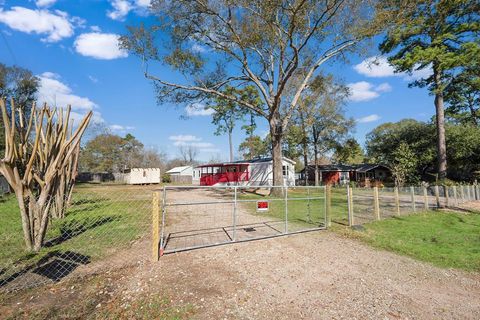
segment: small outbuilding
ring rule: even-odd
[[[125,171],[125,184],[159,184],[161,181],[161,173],[160,168],[133,168]]]
[[[192,184],[192,177],[194,170],[192,166],[178,166],[180,167],[175,167],[165,172],[167,174],[170,176],[171,182],[178,183]]]
[[[273,162],[272,158],[257,158],[257,159],[201,165],[196,167],[195,170],[199,176],[199,184],[205,186],[223,186],[227,185],[250,186],[273,186]],[[295,186],[295,161],[284,157],[282,159],[283,185],[291,186]]]

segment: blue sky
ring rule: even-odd
[[[143,76],[139,59],[120,50],[116,45],[116,36],[126,33],[126,25],[137,24],[140,20],[151,19],[148,15],[148,0],[114,0],[110,1],[90,0],[74,1],[58,0],[0,1],[0,62],[9,65],[15,64],[29,69],[41,79],[40,100],[60,106],[70,103],[78,117],[90,108],[95,111],[95,120],[110,128],[112,132],[122,135],[130,132],[149,147],[164,151],[172,158],[178,154],[178,144],[195,144],[200,151],[199,158],[205,161],[213,157],[227,159],[228,143],[225,136],[215,136],[210,116],[201,111],[185,120],[179,118],[187,113],[184,107],[157,105],[152,85]],[[380,57],[375,65],[367,63],[378,53],[373,47],[369,55],[352,57],[349,64],[339,63],[327,66],[328,70],[348,84],[352,93],[346,109],[347,115],[357,120],[355,138],[363,143],[368,132],[383,122],[397,121],[403,118],[413,118],[426,121],[434,114],[433,99],[425,89],[408,89],[409,80],[423,75],[418,73],[412,76],[395,74],[384,58]],[[257,134],[264,135],[267,129],[266,123],[260,118]],[[235,149],[243,139],[243,133],[238,129],[234,136]],[[168,75],[169,69],[161,68],[157,72]]]

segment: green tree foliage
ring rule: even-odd
[[[120,38],[122,47],[141,57],[145,70],[146,77],[155,83],[160,102],[189,103],[214,99],[220,97],[234,102],[243,108],[248,109],[268,121],[272,146],[274,184],[279,185],[283,184],[281,159],[282,143],[289,122],[298,106],[298,102],[302,93],[326,62],[342,56],[357,48],[360,41],[371,35],[364,26],[370,21],[372,13],[369,1],[356,0],[306,1],[289,0],[285,1],[266,1],[252,0],[238,1],[222,0],[218,1],[188,0],[158,0],[152,2],[151,12],[159,18],[159,24],[149,27],[128,27],[129,34]],[[184,81],[173,82],[149,72],[148,64],[155,61],[166,64],[186,78],[188,82]],[[227,86],[238,88],[253,86],[264,103],[255,105],[240,97],[226,93],[222,89]],[[295,78],[299,78],[294,93],[287,98],[285,92]]]
[[[239,146],[239,151],[242,155],[244,159],[249,160],[256,158],[266,157],[271,155],[268,142],[268,139],[263,139],[259,136],[255,135],[251,135],[246,138]]]
[[[164,162],[164,156],[152,150],[145,149],[143,144],[132,135],[128,134],[124,137],[108,133],[104,133],[99,135],[87,142],[80,152],[80,167],[82,171],[99,172],[119,172],[125,169],[137,167],[161,167]]]
[[[38,90],[39,84],[39,80],[29,70],[14,66],[7,66],[1,63],[0,64],[0,98],[6,99],[7,109],[10,109],[10,100],[14,99],[17,108],[21,108],[25,119],[29,119],[30,111],[35,100],[35,96]],[[0,123],[0,155],[3,155],[5,147],[3,123]]]
[[[477,58],[475,67],[465,68],[460,74],[456,75],[446,87],[445,90],[445,99],[449,106],[447,107],[446,112],[447,119],[459,124],[472,124],[478,126],[480,125],[480,66]]]
[[[435,143],[436,137],[434,124],[422,122],[410,119],[406,119],[395,123],[385,123],[379,126],[368,134],[366,143],[367,155],[371,161],[383,163],[392,167],[392,166],[399,161],[397,153],[401,144],[407,145],[412,155],[414,155],[415,165],[414,175],[407,175],[405,181],[409,183],[414,183],[420,178],[426,180],[435,180],[435,160],[436,156]],[[448,177],[455,180],[462,181],[473,179],[476,171],[480,170],[480,128],[472,125],[466,125],[446,124],[446,135],[447,143],[454,147],[448,149],[447,158],[449,162]]]
[[[335,163],[346,164],[358,164],[363,163],[365,159],[365,155],[363,150],[359,143],[353,138],[349,138],[342,144],[337,145],[333,154],[332,159]]]
[[[408,144],[402,141],[399,145],[397,149],[393,150],[391,160],[389,164],[395,181],[395,185],[401,187],[407,181],[411,183],[419,182],[419,177],[416,172],[417,163],[417,159],[414,152],[411,149]]]
[[[438,175],[442,178],[446,175],[447,165],[444,118],[444,92],[450,80],[458,70],[467,67],[477,60],[480,54],[480,46],[478,42],[478,37],[480,29],[480,5],[479,1],[463,0],[450,1],[442,0],[419,0],[411,1],[390,0],[378,2],[379,21],[389,21],[389,27],[384,40],[380,45],[381,53],[390,53],[389,62],[395,66],[397,72],[409,72],[431,68],[433,74],[429,76],[414,82],[412,86],[428,87],[429,91],[435,95]]]
[[[213,104],[209,105],[208,107],[214,110],[212,118],[212,123],[217,126],[215,134],[220,136],[226,134],[228,135],[230,161],[233,161],[234,155],[234,149],[232,139],[233,131],[237,122],[246,120],[245,117],[249,118],[250,122],[243,127],[249,135],[253,134],[255,127],[255,114],[250,110],[242,107],[236,102],[220,97],[213,98]],[[228,95],[237,97],[240,99],[247,101],[253,105],[260,105],[262,102],[258,95],[258,93],[253,86],[248,86],[241,89],[237,89],[231,86],[227,86],[222,92]]]
[[[325,157],[342,143],[347,138],[349,133],[355,124],[353,119],[345,117],[344,105],[348,96],[348,89],[343,85],[335,81],[331,75],[327,76],[319,76],[315,78],[304,93],[301,100],[297,115],[300,120],[303,136],[299,140],[309,144],[312,151],[315,167],[315,185],[319,185],[319,171],[318,166],[320,158]],[[306,154],[303,159],[307,159]]]

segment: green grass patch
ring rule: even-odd
[[[44,247],[37,253],[27,252],[24,241],[20,215],[16,198],[12,195],[4,198],[0,204],[0,255],[0,280],[5,279],[12,273],[28,269],[32,267],[43,258],[61,255],[63,260],[70,255],[76,254],[87,257],[89,261],[94,261],[127,246],[140,237],[150,232],[151,214],[151,193],[145,190],[129,189],[124,187],[102,186],[83,186],[76,189],[65,218],[52,221],[48,229]]]
[[[288,194],[287,209],[284,195],[274,196],[251,193],[243,193],[239,195],[239,200],[249,200],[252,202],[241,202],[242,207],[247,209],[251,214],[265,216],[277,220],[284,220],[286,216],[289,223],[293,223],[294,227],[314,227],[323,226],[325,221],[325,188],[308,188],[297,187],[288,190]],[[346,189],[342,188],[332,188],[331,211],[331,217],[332,221],[343,224],[348,222],[347,206]],[[256,212],[256,201],[265,200],[269,201],[269,210],[266,212]]]
[[[373,246],[415,258],[419,260],[428,262],[440,267],[457,268],[472,271],[480,271],[480,214],[474,213],[470,214],[430,211],[422,213],[392,218],[365,224],[365,231],[354,231],[354,235]]]

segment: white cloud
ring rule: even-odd
[[[124,20],[126,16],[133,8],[130,2],[126,0],[114,0],[110,2],[113,8],[113,10],[107,12],[107,16],[112,19],[115,20]]]
[[[357,119],[357,122],[360,123],[367,123],[377,121],[382,118],[380,116],[376,114],[372,114],[372,115],[367,116]]]
[[[353,67],[358,73],[367,77],[379,78],[386,77],[401,77],[407,81],[417,80],[423,78],[429,77],[432,73],[431,67],[427,67],[420,70],[415,70],[410,74],[403,72],[395,72],[395,68],[389,63],[386,57],[382,56],[373,56],[366,59]]]
[[[98,105],[86,97],[82,97],[74,94],[71,88],[66,84],[60,81],[60,75],[50,72],[45,72],[38,76],[40,80],[40,86],[37,94],[40,103],[45,102],[52,106],[65,107],[70,104],[73,110],[79,111],[80,110],[89,110],[97,108]]]
[[[90,26],[90,30],[94,32],[101,32],[101,28],[99,26],[93,25],[94,26]]]
[[[194,103],[186,107],[185,110],[188,116],[208,116],[213,114],[214,112],[214,110],[210,108],[206,108],[203,104],[198,103]]]
[[[373,56],[366,59],[359,64],[355,65],[354,68],[358,73],[368,77],[385,77],[396,76],[395,69],[391,66],[386,58],[381,56],[377,57]]]
[[[201,138],[194,135],[174,135],[169,137],[169,140],[173,141],[173,145],[177,147],[193,147],[199,149],[199,151],[204,152],[219,152],[220,150],[216,148],[214,144],[209,142],[203,142]]]
[[[351,83],[347,85],[349,89],[349,100],[354,102],[369,101],[379,97],[380,93],[392,91],[392,87],[387,83],[383,83],[377,86],[365,81],[361,81],[359,82]]]
[[[62,11],[56,10],[53,12],[46,10],[33,10],[16,6],[7,11],[0,8],[0,21],[15,30],[27,33],[33,33],[42,35],[46,35],[41,40],[45,42],[57,42],[64,38],[72,36],[74,32],[74,27],[69,19],[68,14]],[[79,18],[69,18],[77,23]]]
[[[92,32],[94,33],[86,33],[79,35],[76,39],[74,43],[75,50],[82,55],[92,57],[98,59],[109,60],[119,58],[127,57],[128,55],[126,51],[119,48],[118,43],[118,34]]]
[[[144,14],[150,6],[151,0],[109,0],[110,3],[113,9],[108,11],[107,12],[107,16],[112,19],[115,20],[123,21],[126,17],[132,10],[139,14]]]
[[[102,116],[97,110],[98,106],[97,104],[86,97],[82,97],[74,94],[71,88],[66,84],[61,81],[60,75],[52,72],[45,72],[38,76],[40,80],[40,84],[37,96],[40,104],[46,102],[49,106],[54,107],[66,108],[69,104],[73,108],[70,117],[75,123],[77,123],[82,120],[86,113],[90,110],[94,110],[93,116],[91,122],[96,123],[104,123]]]
[[[378,92],[388,92],[392,91],[392,87],[387,83],[383,83],[381,84],[377,86],[376,86],[375,90]]]
[[[53,5],[57,0],[37,0],[35,3],[37,7],[48,7]]]
[[[196,43],[194,45],[193,43],[191,50],[194,52],[198,53],[202,53],[207,51],[206,48]]]
[[[192,135],[174,135],[169,137],[169,140],[177,142],[189,142],[200,141],[203,139]]]
[[[142,7],[149,7],[151,3],[151,0],[136,0],[135,2],[137,6]]]
[[[132,126],[124,126],[116,124],[114,124],[109,126],[110,130],[115,131],[124,131],[133,130],[136,128]]]
[[[94,83],[98,83],[99,81],[96,77],[89,75],[88,76],[88,77],[90,80],[91,81]]]

